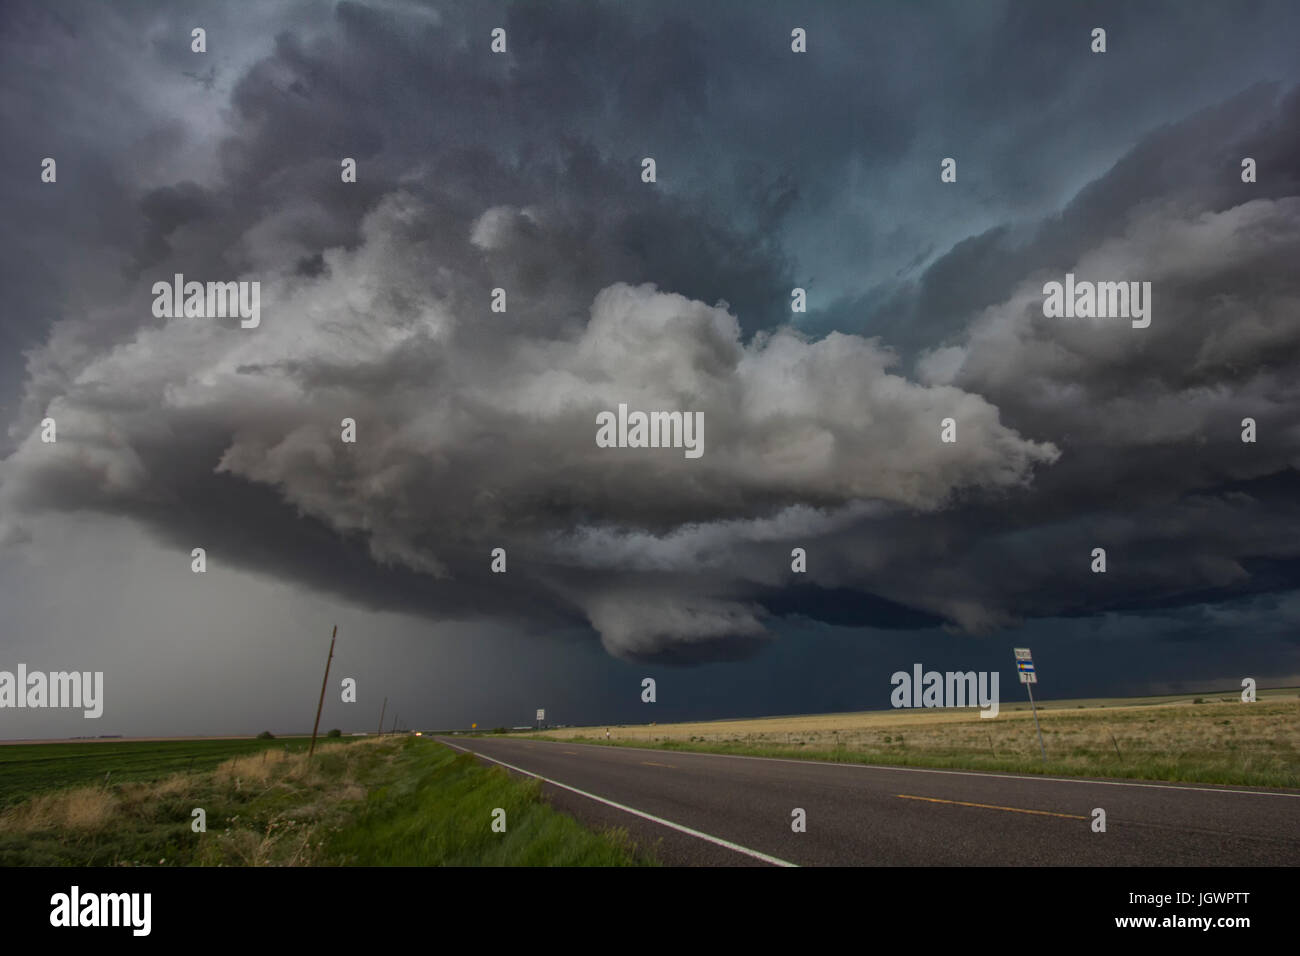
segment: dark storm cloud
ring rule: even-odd
[[[1005,300],[972,314],[955,344],[928,351],[920,362],[922,380],[959,385],[991,398],[1011,423],[1027,433],[1051,435],[1062,458],[1008,514],[1001,535],[1032,527],[1034,560],[1015,567],[1016,547],[982,535],[963,558],[969,580],[977,581],[981,564],[998,552],[1022,596],[1007,602],[1030,613],[1166,604],[1296,585],[1295,575],[1251,573],[1250,567],[1289,565],[1300,520],[1295,507],[1294,469],[1300,458],[1300,394],[1295,373],[1300,360],[1300,282],[1287,264],[1300,256],[1300,209],[1294,161],[1270,168],[1269,184],[1242,184],[1239,172],[1243,155],[1294,156],[1298,93],[1261,87],[1154,134],[1037,232],[1034,242],[986,258],[989,273],[1021,276],[1004,292]],[[1042,281],[1069,271],[1085,276],[1149,280],[1153,288],[1153,325],[1140,331],[1088,320],[1063,323],[1042,317]],[[1078,574],[1091,547],[1106,546],[1112,564],[1106,577]],[[1250,417],[1261,430],[1258,444],[1241,442],[1242,419]]]
[[[1137,12],[1110,7],[1114,73],[1081,56],[1077,71],[1060,69],[1061,49],[1086,39],[1089,16],[1026,5],[954,9],[944,30],[909,4],[850,18],[836,7],[802,9],[816,55],[790,56],[788,17],[731,5],[672,12],[639,5],[422,6],[348,3],[287,7],[261,57],[186,90],[185,122],[208,129],[215,159],[208,176],[174,175],[163,159],[198,136],[159,106],[131,144],[151,143],[163,157],[130,183],[115,177],[114,226],[84,240],[86,291],[33,353],[0,484],[10,534],[44,511],[97,510],[134,518],[169,545],[380,607],[440,617],[497,616],[546,628],[588,622],[616,656],[674,664],[739,658],[764,645],[789,617],[915,630],[943,623],[977,632],[1023,620],[1220,600],[1287,586],[1299,520],[1284,480],[1297,461],[1297,303],[1296,92],[1261,84],[1155,130],[1071,199],[1089,159],[1090,122],[1074,133],[1046,117],[1085,88],[1132,123],[1146,110],[1123,87],[1142,63],[1130,44],[1155,28]],[[1044,321],[1040,284],[1067,271],[1118,269],[1156,284],[1151,329]],[[176,272],[203,280],[261,280],[263,326],[250,332],[206,320],[154,320],[148,287]],[[703,411],[705,457],[595,448],[595,413],[618,405]],[[790,288],[802,280],[864,290],[820,317],[846,330],[812,339],[788,328]],[[145,17],[161,67],[176,75],[188,62],[165,37],[189,30],[165,11]],[[962,144],[962,188],[935,190],[943,141]],[[809,584],[795,587],[791,547],[809,550]],[[1261,442],[1242,446],[1237,422],[1248,413],[1260,421]],[[511,54],[486,53],[488,30],[506,25]],[[59,444],[41,445],[35,427],[46,414],[58,420]],[[1239,183],[1240,155],[1260,159],[1260,184]],[[1109,574],[1087,573],[1092,547],[1108,547]],[[950,129],[939,119],[945,91],[961,100]],[[341,157],[359,160],[358,183],[339,183]],[[640,182],[641,157],[659,160],[659,184]],[[938,442],[940,419],[958,419],[957,444]],[[338,441],[343,416],[358,421],[357,445]],[[493,547],[508,551],[506,575],[488,571]],[[1171,20],[1185,40],[1201,20],[1190,13]],[[508,290],[508,313],[488,309],[494,287]],[[86,155],[111,153],[111,130]],[[64,81],[54,99],[84,95]],[[950,202],[955,222],[930,214]]]
[[[1005,299],[1026,275],[1045,268],[1062,268],[1115,232],[1144,205],[1176,205],[1186,213],[1222,211],[1249,200],[1300,195],[1300,138],[1293,133],[1300,118],[1300,93],[1263,82],[1221,102],[1160,127],[1139,142],[1102,175],[1082,188],[1060,211],[1034,223],[998,225],[956,242],[913,280],[896,280],[834,304],[820,320],[843,327],[868,316],[864,326],[910,356],[961,331],[980,311]],[[1254,184],[1240,182],[1240,161],[1249,155],[1270,172]]]

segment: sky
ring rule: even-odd
[[[0,708],[0,738],[308,731],[333,627],[339,626],[322,726],[376,730],[381,708],[410,728],[524,725],[543,707],[550,723],[605,724],[887,708],[895,670],[999,670],[1005,699],[1017,697],[1011,648],[1032,647],[1045,699],[1300,684],[1300,9],[1289,3],[420,3],[395,0],[93,3],[12,1],[0,6],[0,420],[0,669],[103,671],[105,712]],[[1045,282],[1150,282],[1150,323],[1044,314]],[[702,417],[704,449],[600,447],[596,416],[622,406]],[[157,315],[153,285],[179,274],[197,282],[259,282],[260,319]]]

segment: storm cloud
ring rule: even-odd
[[[129,519],[188,562],[188,551],[366,607],[444,619],[494,619],[535,634],[557,627],[586,627],[617,658],[671,664],[737,660],[770,644],[794,618],[851,626],[986,633],[1030,620],[1191,608],[1295,589],[1300,546],[1300,180],[1300,90],[1271,55],[1228,70],[1211,89],[1170,88],[1160,117],[1123,93],[1139,65],[1125,41],[1155,28],[1127,7],[1110,7],[1114,74],[1087,58],[1087,19],[1017,3],[975,12],[959,4],[946,27],[898,5],[869,16],[812,10],[807,59],[789,54],[789,16],[732,6],[403,4],[287,3],[252,26],[213,18],[208,62],[188,53],[189,18],[168,8],[55,16],[29,4],[6,13],[5,44],[65,48],[149,51],[113,88],[137,91],[126,132],[104,128],[59,159],[60,182],[98,225],[79,234],[66,211],[46,221],[26,171],[19,204],[49,262],[15,283],[15,303],[41,303],[30,329],[10,332],[26,346],[0,479],[3,536],[18,548],[44,515],[95,512]],[[1043,317],[1043,284],[1065,276],[1153,283],[1153,323]],[[618,407],[702,413],[705,454],[596,446],[596,415]],[[260,281],[262,322],[153,316],[151,286],[178,273],[199,281]],[[1073,105],[1087,132],[1105,106],[1122,119],[1089,138],[1045,129],[1044,112]],[[910,69],[890,29],[949,53],[927,79]],[[935,115],[935,97],[968,74],[961,115],[947,127]],[[82,99],[91,73],[60,77],[44,95],[55,105]],[[1168,30],[1194,48],[1195,17],[1167,8]],[[1026,58],[980,72],[981,51],[1023,48]],[[1263,5],[1245,31],[1276,17],[1294,32],[1296,14]],[[939,183],[939,158],[956,154],[958,183]],[[26,104],[12,123],[55,128]],[[809,314],[790,312],[793,287],[809,290]],[[509,53],[491,55],[487,35],[501,24]],[[1092,548],[1108,550],[1107,575],[1089,572]],[[1257,159],[1259,182],[1241,182],[1241,157]],[[341,158],[357,159],[357,183],[340,182]],[[644,156],[656,157],[659,182],[641,181]],[[791,572],[794,547],[808,552],[807,575]],[[506,549],[507,573],[490,571],[492,549]],[[40,441],[44,418],[57,421],[58,443]],[[1258,442],[1240,441],[1244,417],[1257,421]],[[356,420],[356,444],[340,441],[342,419]]]

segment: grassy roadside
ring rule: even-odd
[[[458,753],[435,742],[409,739],[399,762],[401,770],[369,794],[349,825],[334,832],[325,845],[324,855],[331,863],[394,866],[442,865],[471,866],[557,865],[588,866],[628,865],[647,861],[621,830],[595,833],[548,807],[537,780],[522,781],[498,767],[484,767],[469,753]],[[505,833],[492,831],[493,810],[505,810]]]
[[[1043,763],[1031,714],[1007,707],[997,719],[982,719],[970,711],[916,710],[611,728],[612,737],[606,740],[603,728],[576,728],[531,735],[543,739],[667,750],[901,766],[1290,788],[1300,788],[1300,699],[1292,689],[1245,705],[1234,699],[1201,697],[1135,704],[1118,701],[1078,703],[1068,708],[1059,703],[1039,711],[1048,760]]]
[[[227,760],[209,772],[175,773],[161,780],[100,784],[37,794],[0,812],[0,866],[98,865],[630,865],[644,860],[621,832],[595,833],[549,807],[534,782],[518,781],[499,768],[488,768],[433,741],[404,737],[324,745],[309,764],[304,754],[271,748]],[[206,811],[207,832],[197,834],[190,828],[195,807]],[[491,830],[493,809],[506,810],[506,832]]]

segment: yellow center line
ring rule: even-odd
[[[674,765],[669,765],[647,761],[640,762],[645,765],[675,769]]]
[[[896,794],[899,798],[988,809],[992,809],[1036,815],[1044,815],[1070,819],[1085,820],[1090,819],[1086,816],[1060,813],[1055,812],[993,805],[920,796],[901,794]]]
[[[571,751],[562,751],[562,753],[572,755],[577,755],[577,752]]]

